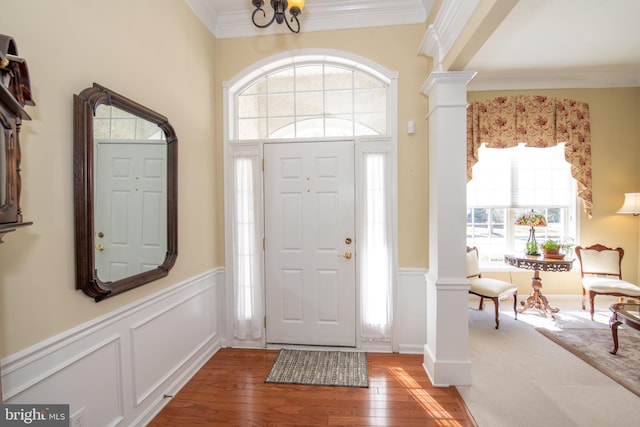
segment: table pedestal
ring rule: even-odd
[[[534,308],[540,311],[547,317],[553,318],[553,313],[557,313],[559,309],[550,305],[546,297],[541,292],[542,285],[538,270],[534,270],[534,274],[531,285],[533,290],[529,297],[524,301],[521,302],[522,308],[516,310],[521,313],[531,308]]]
[[[521,303],[523,306],[518,312],[523,312],[530,308],[535,308],[542,312],[547,317],[553,318],[553,313],[557,313],[560,309],[550,306],[545,296],[542,295],[541,290],[542,286],[539,274],[539,270],[543,271],[562,272],[570,271],[573,263],[573,259],[568,260],[560,259],[548,259],[541,256],[521,256],[506,254],[504,258],[506,263],[514,266],[518,268],[533,270],[532,285],[533,291],[529,297]]]

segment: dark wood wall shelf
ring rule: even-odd
[[[5,235],[16,230],[19,227],[31,225],[34,223],[32,222],[20,222],[22,223],[6,224],[0,224],[0,243],[4,243],[3,239]]]
[[[31,106],[35,105],[32,99],[27,63],[23,58],[19,57],[16,43],[12,37],[0,34],[0,243],[3,243],[4,236],[20,227],[33,224],[24,220],[20,203],[22,188],[20,169],[21,159],[20,132],[23,120],[31,120],[23,106]]]

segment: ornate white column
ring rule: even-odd
[[[429,125],[429,268],[426,276],[427,288],[427,343],[424,349],[424,367],[434,386],[471,385],[471,365],[468,353],[468,298],[469,282],[466,278],[466,128],[467,85],[476,72],[449,72],[435,71],[429,77],[421,90],[429,99],[428,121]]]

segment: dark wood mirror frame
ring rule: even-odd
[[[73,154],[74,182],[75,244],[76,272],[76,289],[80,289],[97,302],[140,286],[166,276],[175,263],[177,256],[177,137],[167,118],[147,108],[100,85],[94,83],[92,87],[85,89],[78,95],[74,95],[73,128],[74,133]],[[94,173],[94,118],[97,106],[104,104],[114,106],[155,124],[165,133],[167,145],[167,252],[163,263],[154,269],[140,273],[113,282],[102,282],[98,277],[95,264],[94,201],[95,178]]]

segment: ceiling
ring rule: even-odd
[[[640,0],[498,0],[515,5],[504,19],[490,28],[491,34],[460,68],[479,72],[470,85],[470,90],[547,88],[640,86]],[[303,32],[321,31],[341,29],[424,23],[435,0],[307,0],[300,19]],[[250,0],[185,0],[214,35],[218,38],[243,37],[288,32],[285,26],[274,25],[262,31],[251,24],[250,18],[253,8]],[[471,0],[443,0],[443,3],[469,2]]]

